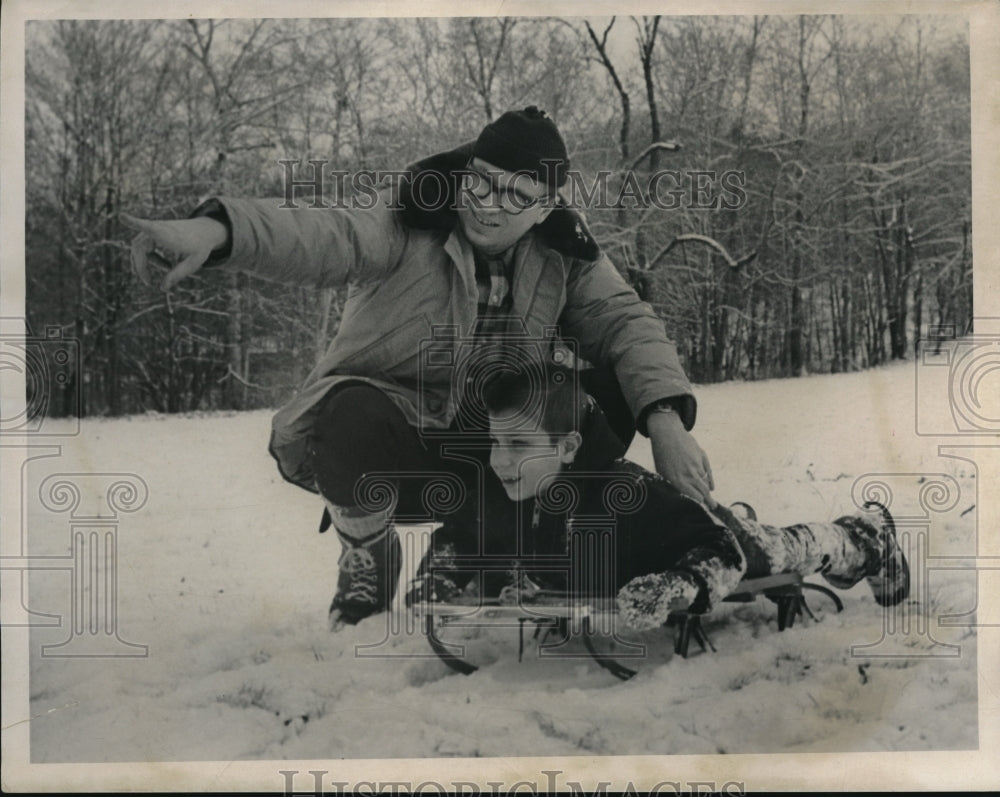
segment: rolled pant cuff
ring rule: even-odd
[[[392,512],[387,510],[374,513],[368,513],[356,507],[343,507],[327,502],[327,506],[333,522],[339,536],[354,545],[366,545],[376,541],[385,534],[392,522]]]

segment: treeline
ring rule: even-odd
[[[65,384],[50,384],[49,412],[60,413],[80,393],[85,414],[274,406],[294,390],[337,330],[344,292],[266,283],[243,275],[205,272],[166,294],[139,284],[129,272],[128,233],[118,221],[118,212],[179,219],[210,195],[281,196],[283,160],[322,160],[328,170],[397,169],[420,157],[474,138],[484,123],[510,108],[536,104],[557,120],[584,188],[606,181],[608,201],[586,211],[594,233],[621,271],[661,315],[696,382],[860,369],[905,356],[930,324],[965,328],[972,318],[969,58],[967,32],[947,17],[652,17],[605,19],[413,19],[102,21],[31,22],[27,30],[26,119],[27,313],[35,333],[54,325],[80,342],[83,365]]]

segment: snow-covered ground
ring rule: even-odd
[[[705,623],[717,653],[673,658],[664,635],[649,637],[650,655],[633,681],[621,682],[585,659],[536,659],[531,643],[519,665],[516,630],[491,630],[485,640],[468,642],[470,654],[493,660],[470,677],[454,674],[433,656],[420,634],[389,633],[383,619],[372,619],[334,636],[327,630],[325,612],[334,587],[339,546],[332,534],[316,534],[320,510],[316,497],[283,483],[266,451],[270,413],[88,420],[60,455],[28,464],[25,494],[30,554],[65,558],[69,555],[71,514],[40,500],[40,489],[51,474],[72,474],[82,490],[75,523],[89,534],[80,516],[97,512],[101,473],[136,474],[148,487],[148,500],[135,512],[119,515],[117,629],[121,640],[149,646],[146,657],[49,657],[40,648],[68,639],[71,589],[70,570],[32,571],[28,604],[32,610],[63,616],[61,626],[33,629],[30,660],[31,758],[33,762],[67,762],[865,751],[970,749],[977,747],[977,636],[971,624],[977,603],[975,574],[963,569],[923,569],[924,557],[970,556],[976,553],[976,469],[966,460],[938,456],[936,439],[915,436],[913,364],[863,373],[701,387],[697,438],[712,459],[719,501],[749,500],[766,523],[830,519],[851,510],[861,482],[879,482],[910,541],[916,569],[912,600],[887,617],[863,583],[843,594],[845,610],[838,616],[818,594],[810,599],[822,622],[804,621],[779,634],[772,603],[726,604]],[[649,466],[648,443],[637,440],[629,456]],[[944,615],[965,615],[948,627],[938,623]]]

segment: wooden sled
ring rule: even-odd
[[[431,648],[450,668],[468,676],[479,668],[464,658],[464,645],[442,641],[438,633],[445,626],[470,627],[495,626],[516,628],[519,636],[519,661],[523,658],[526,624],[532,623],[536,637],[541,629],[555,629],[568,638],[570,625],[580,629],[583,643],[591,658],[622,681],[632,677],[638,672],[619,661],[624,655],[610,655],[601,651],[595,643],[600,637],[597,620],[601,615],[614,614],[613,603],[608,598],[590,599],[581,595],[575,603],[568,602],[564,593],[543,590],[533,595],[530,603],[503,605],[498,598],[485,598],[469,603],[417,603],[413,609],[423,617],[424,630]],[[828,597],[839,612],[843,610],[842,600],[833,591],[821,585],[805,582],[799,574],[789,573],[741,581],[724,602],[753,602],[761,593],[777,605],[779,632],[791,627],[796,617],[807,615],[816,620],[803,595],[803,590],[814,590]],[[687,659],[691,639],[695,640],[703,651],[716,650],[703,629],[700,614],[685,611],[671,613],[666,626],[674,628],[674,653]],[[645,652],[632,657],[645,657]]]

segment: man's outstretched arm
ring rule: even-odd
[[[160,283],[165,291],[205,266],[236,269],[279,282],[328,287],[379,279],[398,262],[406,237],[394,212],[381,201],[366,209],[342,208],[318,210],[281,208],[279,199],[216,198],[199,207],[192,218],[181,220],[144,220],[122,213],[122,221],[138,233],[132,244],[133,267],[140,279],[150,283],[150,259],[163,266],[158,250],[168,251],[179,259]]]

